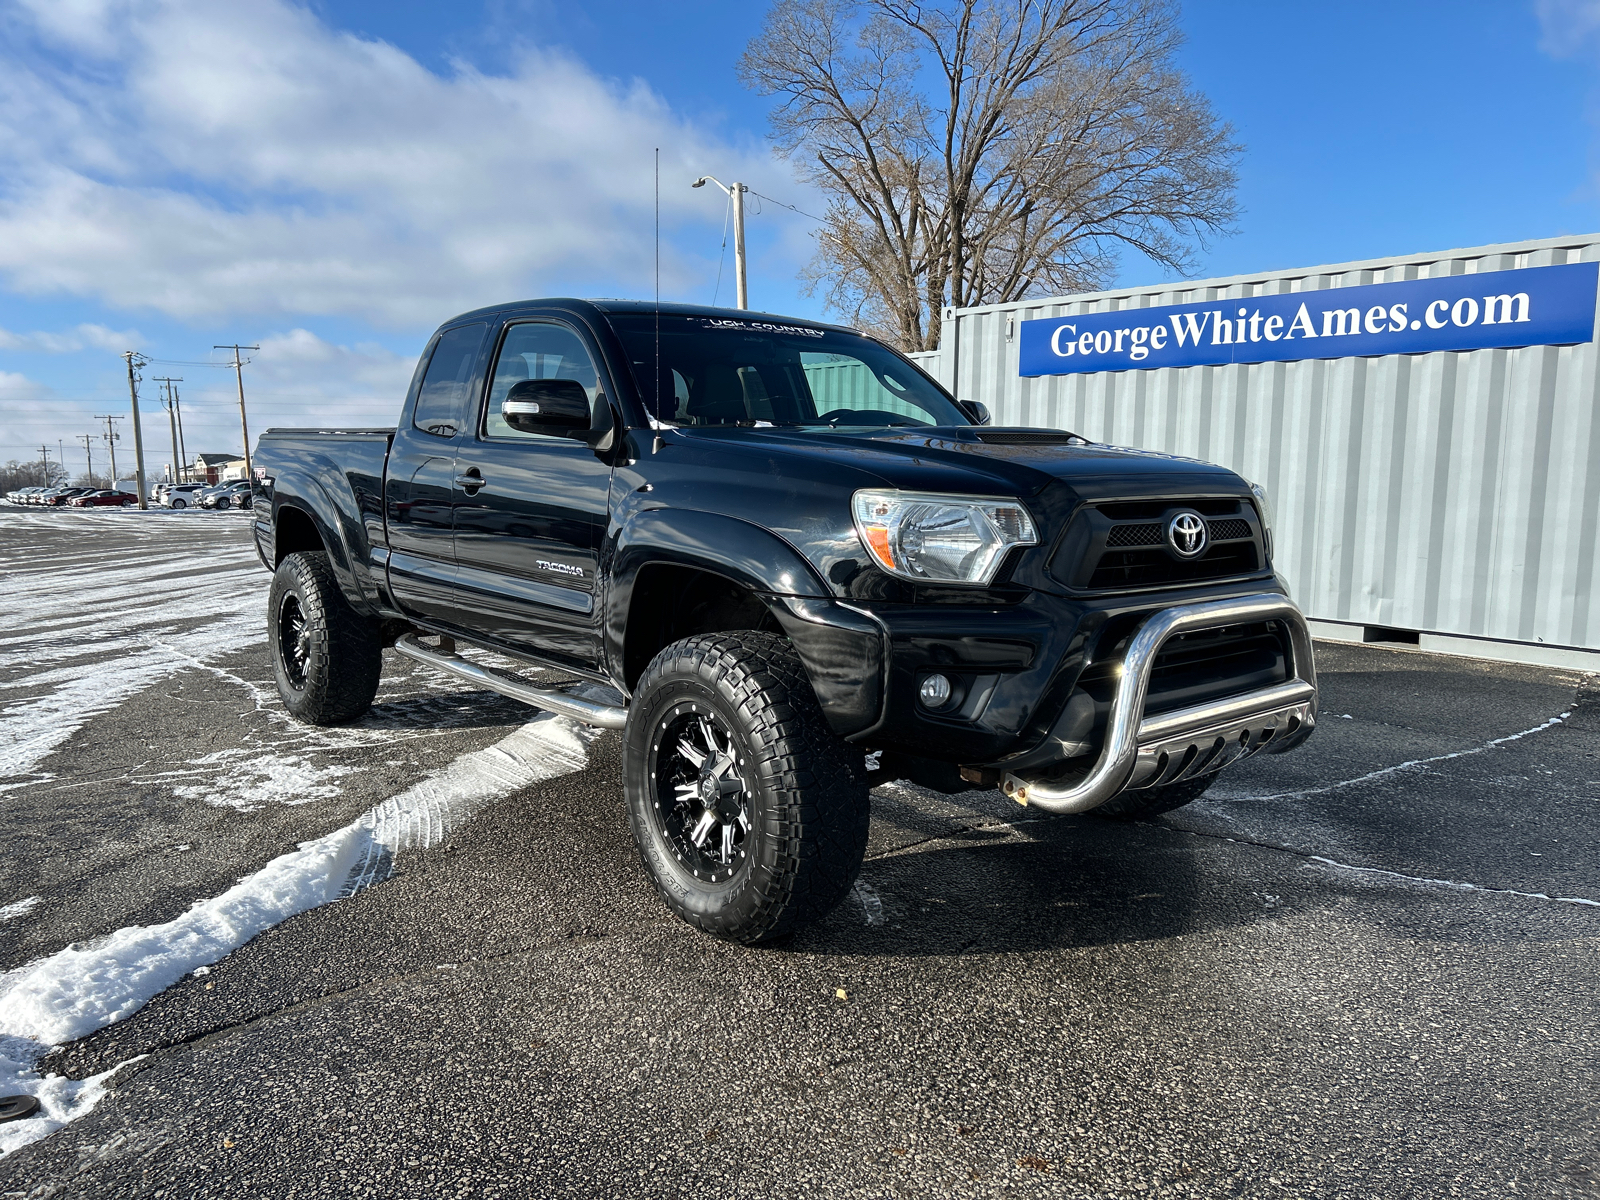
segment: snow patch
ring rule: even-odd
[[[333,765],[317,767],[304,756],[263,753],[247,748],[222,750],[194,761],[193,766],[204,772],[205,768],[227,764],[227,769],[217,782],[200,785],[178,785],[171,789],[180,798],[202,801],[211,806],[253,812],[269,805],[297,806],[339,796],[342,790],[335,781],[358,771],[356,767]]]
[[[1293,799],[1322,794],[1375,781],[1395,773],[1421,769],[1435,763],[1478,755],[1501,746],[1545,731],[1560,725],[1571,716],[1571,712],[1564,712],[1532,728],[1491,740],[1481,745],[1463,750],[1405,762],[1376,770],[1354,778],[1327,785],[1278,793],[1263,794],[1247,792],[1234,789],[1220,790],[1207,798],[1214,800],[1266,800]]]
[[[22,900],[0,907],[0,923],[20,918],[27,915],[38,906],[42,898],[38,896],[32,896]]]
[[[213,963],[273,925],[316,906],[349,895],[386,876],[395,853],[432,846],[489,803],[535,782],[582,768],[587,761],[586,744],[593,735],[566,718],[545,713],[488,748],[463,755],[441,771],[380,804],[349,825],[275,859],[221,895],[196,902],[186,914],[160,925],[127,927],[93,943],[71,946],[0,979],[0,1034],[54,1044],[76,1039],[128,1016],[196,968]]]
[[[1457,891],[1509,896],[1600,908],[1600,901],[1578,897],[1553,896],[1543,893],[1530,893],[1513,889],[1489,887],[1466,882],[1426,877],[1416,877],[1385,869],[1359,866],[1339,862],[1323,856],[1311,855],[1308,860],[1336,870],[1383,878],[1412,885],[1440,888]]]
[[[870,928],[884,924],[885,917],[882,899],[872,887],[858,878],[853,888],[853,893],[862,910],[865,922]]]
[[[92,1110],[105,1093],[105,1084],[108,1078],[137,1058],[121,1063],[105,1072],[80,1081],[53,1074],[39,1076],[35,1065],[49,1049],[31,1041],[0,1035],[0,1095],[31,1094],[38,1098],[41,1108],[32,1118],[0,1124],[0,1157],[41,1138]]]

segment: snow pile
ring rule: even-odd
[[[587,733],[567,718],[545,713],[493,746],[461,756],[440,772],[368,811],[348,826],[275,859],[221,895],[197,902],[186,914],[160,925],[124,928],[89,945],[73,945],[0,980],[0,1035],[52,1044],[73,1040],[128,1016],[197,967],[213,963],[272,926],[296,914],[352,893],[386,876],[395,853],[432,846],[489,803],[540,780],[580,769],[585,764]]]

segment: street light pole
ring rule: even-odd
[[[133,351],[127,351],[123,356],[127,362],[135,440],[137,504],[141,510],[146,510],[148,506],[146,495],[146,480],[142,448],[142,432],[138,405],[137,378],[136,371],[148,361],[143,355]]]
[[[736,283],[737,307],[742,310],[748,308],[744,213],[743,194],[749,190],[747,185],[736,181],[730,185],[724,185],[713,176],[706,175],[697,179],[691,186],[697,189],[710,181],[729,196],[732,202],[735,231]]]
[[[250,452],[245,403],[245,396],[242,381],[242,366],[246,360],[241,360],[240,353],[243,349],[260,350],[259,345],[243,346],[236,344],[230,346],[226,345],[218,345],[213,348],[226,348],[234,350],[234,360],[232,364],[236,371],[242,432],[244,440],[244,457],[246,465],[246,478],[253,486],[254,478]]]

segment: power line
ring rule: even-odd
[[[806,212],[795,207],[750,189],[750,194],[813,220],[826,224],[825,219]]]

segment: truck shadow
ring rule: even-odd
[[[1251,922],[1262,917],[1267,902],[1251,893],[1244,881],[1200,864],[1196,844],[1158,828],[1067,816],[1031,824],[1023,841],[1007,830],[980,829],[953,836],[938,848],[894,854],[866,862],[857,889],[823,922],[796,935],[788,947],[800,952],[876,956],[940,956],[1022,952],[1161,940]]]

